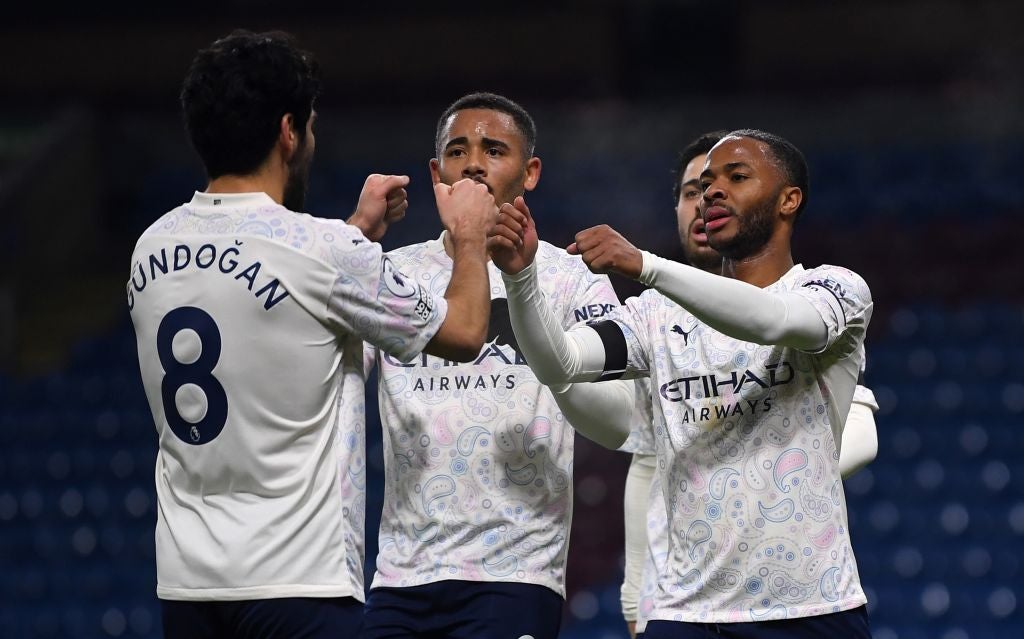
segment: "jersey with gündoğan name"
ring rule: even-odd
[[[404,587],[449,580],[538,583],[565,597],[565,565],[572,509],[573,430],[560,412],[549,389],[539,383],[520,352],[509,318],[504,281],[492,262],[488,267],[492,302],[488,340],[475,362],[460,364],[421,354],[407,363],[381,353],[377,358],[386,478],[376,574],[371,587]],[[536,258],[544,292],[563,327],[602,318],[619,306],[608,277],[591,273],[580,258],[542,241]],[[453,266],[441,238],[388,253],[405,272],[416,272],[420,286],[435,294],[446,290]]]
[[[158,515],[156,528],[157,596],[174,600],[236,600],[287,597],[354,597],[362,601],[365,491],[363,339],[405,358],[420,352],[443,322],[447,305],[400,272],[381,251],[352,225],[288,211],[264,194],[196,194],[193,200],[162,216],[140,236],[133,255],[126,295],[136,332],[141,374],[160,440],[156,464]]]
[[[819,354],[740,341],[709,328],[684,309],[652,289],[629,301],[613,319],[623,331],[627,347],[627,375],[650,375],[654,404],[653,437],[658,459],[657,477],[670,527],[665,554],[653,597],[644,604],[647,619],[721,623],[757,621],[820,615],[856,607],[866,602],[850,542],[843,487],[839,470],[836,439],[851,404],[863,358],[863,340],[872,310],[871,294],[861,277],[846,269],[829,265],[806,271],[798,264],[766,291],[801,295],[817,309],[828,330],[827,344]]]

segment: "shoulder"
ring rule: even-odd
[[[652,288],[648,288],[639,295],[628,299],[627,304],[639,308],[643,308],[649,311],[678,309],[683,310],[680,306],[658,291]]]
[[[436,252],[431,248],[435,242],[428,241],[399,247],[386,252],[386,255],[393,260],[396,264],[417,263],[423,262]]]
[[[538,249],[536,260],[539,267],[555,267],[563,269],[568,269],[576,271],[581,270],[589,271],[580,256],[569,254],[565,249],[558,247],[543,240],[539,240]]]
[[[865,280],[857,273],[845,267],[825,264],[812,269],[805,270],[794,282],[796,287],[823,289],[829,291],[840,299],[856,298],[866,303],[871,303],[871,292]]]

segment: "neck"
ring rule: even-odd
[[[287,172],[281,166],[281,170],[275,170],[273,164],[268,162],[262,166],[254,173],[246,175],[223,175],[210,181],[206,189],[206,193],[240,193],[261,192],[265,193],[277,203],[282,205]]]
[[[763,288],[776,282],[794,266],[789,242],[780,243],[771,241],[755,254],[739,259],[724,258],[722,266],[721,274]]]

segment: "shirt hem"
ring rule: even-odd
[[[461,576],[455,575],[426,580],[415,583],[403,584],[380,578],[378,572],[378,576],[374,578],[370,590],[382,587],[391,588],[408,588],[446,581],[462,581],[484,583],[517,583],[543,586],[551,590],[564,599],[566,598],[564,586],[554,585],[548,581],[538,579],[520,578],[511,579],[505,578],[487,578],[467,579]]]
[[[713,613],[706,616],[702,616],[684,613],[670,612],[654,612],[645,618],[645,624],[654,621],[662,621],[692,623],[746,623],[764,621],[769,621],[769,619],[760,620],[752,618],[748,618],[741,622],[737,622],[733,612],[719,613]],[[825,602],[797,608],[795,613],[790,613],[787,606],[787,620],[820,616],[853,609],[867,603],[866,597],[862,595],[836,602]],[[764,610],[761,614],[767,615],[771,610]],[[823,609],[828,609],[828,612],[819,612]],[[674,618],[677,614],[680,618]]]
[[[259,586],[235,588],[173,588],[158,586],[156,592],[158,599],[186,601],[237,601],[301,597],[324,598],[332,598],[351,597],[365,604],[365,594],[348,586],[328,585],[324,586],[306,585],[275,585],[273,586]]]

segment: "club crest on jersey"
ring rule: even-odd
[[[402,298],[410,298],[417,294],[419,286],[414,284],[409,277],[405,275],[396,267],[389,257],[385,256],[382,259],[382,277],[386,286],[391,293],[397,297]]]

